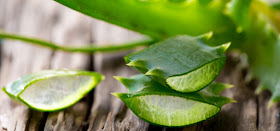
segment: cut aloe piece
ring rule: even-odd
[[[68,107],[72,105],[78,101],[86,94],[94,88],[103,78],[101,74],[93,72],[82,71],[64,70],[48,70],[37,73],[32,74],[22,77],[15,81],[9,84],[5,87],[3,89],[10,97],[17,101],[23,102],[30,107],[37,110],[46,111],[54,111],[63,109]]]
[[[233,86],[214,82],[202,90],[198,92],[190,93],[181,93],[165,87],[161,84],[144,75],[137,75],[130,78],[125,78],[115,77],[120,81],[127,87],[129,93],[112,93],[119,98],[140,118],[152,124],[164,126],[176,127],[180,126],[184,126],[194,124],[207,119],[215,115],[220,111],[222,106],[227,103],[234,102],[234,100],[218,95],[221,91]]]
[[[158,43],[138,52],[133,53],[125,57],[125,61],[128,63],[127,65],[132,67],[145,74],[162,84],[170,86],[173,89],[180,92],[194,92],[200,90],[206,86],[210,83],[217,77],[221,70],[224,64],[225,60],[225,56],[224,54],[230,44],[225,44],[220,46],[214,47],[207,46],[204,42],[210,34],[197,37],[186,36],[185,35],[174,37]]]

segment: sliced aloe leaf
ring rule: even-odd
[[[125,78],[117,77],[117,79],[123,83],[128,89],[128,93],[111,93],[121,99],[138,117],[152,124],[164,126],[176,127],[180,126],[184,126],[194,124],[207,119],[215,115],[220,111],[222,106],[227,103],[234,102],[234,100],[218,95],[224,89],[232,87],[231,85],[228,85],[214,82],[207,87],[202,90],[198,92],[190,93],[181,93],[165,87],[161,84],[144,75],[137,75],[130,78]]]
[[[160,83],[164,85],[168,85],[173,89],[177,91],[184,92],[194,92],[199,90],[203,88],[213,81],[217,76],[220,72],[224,64],[225,60],[225,56],[224,54],[230,44],[225,44],[220,46],[214,47],[207,46],[203,41],[208,35],[201,36],[197,37],[192,37],[183,35],[181,36],[173,37],[158,43],[138,52],[133,53],[126,56],[124,60],[128,63],[127,65],[132,67],[136,69],[142,73],[149,76]]]
[[[63,109],[68,107],[72,105],[78,101],[86,94],[96,86],[103,78],[101,74],[93,72],[82,71],[64,70],[49,70],[24,76],[15,81],[10,83],[5,87],[3,89],[9,96],[17,101],[22,102],[34,109],[44,111],[54,111]]]

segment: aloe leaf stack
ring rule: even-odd
[[[192,37],[185,35],[178,36],[170,38],[158,43],[153,45],[148,48],[138,52],[133,53],[125,57],[125,61],[127,62],[127,65],[136,69],[140,72],[152,78],[160,83],[173,89],[180,92],[195,92],[203,88],[213,81],[217,76],[220,72],[224,64],[225,60],[225,56],[224,54],[230,44],[224,44],[220,46],[214,47],[207,46],[204,41],[210,35],[208,34],[196,37]]]
[[[234,101],[234,100],[218,95],[224,89],[231,87],[230,85],[212,82],[219,74],[225,62],[225,57],[224,53],[229,46],[229,44],[213,47],[208,46],[203,42],[209,38],[209,34],[195,37],[184,35],[173,37],[160,42],[138,52],[133,53],[126,56],[124,60],[128,63],[127,65],[132,67],[144,74],[134,76],[130,78],[126,78],[116,77],[116,79],[122,82],[128,88],[128,93],[112,93],[119,98],[140,118],[152,124],[164,126],[170,126],[174,127],[190,125],[207,119],[217,114],[223,105]]]

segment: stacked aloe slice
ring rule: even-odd
[[[194,124],[207,119],[217,114],[223,105],[234,101],[234,100],[218,95],[221,91],[232,86],[230,85],[214,82],[213,81],[219,74],[225,62],[225,52],[229,46],[229,44],[225,44],[215,47],[211,47],[205,44],[205,42],[210,36],[209,34],[201,36],[194,37],[183,35],[170,38],[158,43],[138,52],[133,53],[125,57],[128,66],[136,69],[143,74],[134,76],[127,78],[115,77],[127,87],[129,93],[112,93],[119,98],[140,118],[152,124],[164,126],[184,126]]]

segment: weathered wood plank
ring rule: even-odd
[[[52,40],[56,43],[63,43],[69,46],[70,44],[74,46],[84,46],[88,45],[91,41],[91,29],[90,31],[91,23],[91,19],[79,13],[73,11],[69,11],[68,8],[59,5],[58,7],[59,13],[57,17],[57,22],[52,32]],[[87,97],[79,102],[73,106],[64,110],[57,112],[49,113],[45,125],[44,130],[48,131],[57,130],[63,131],[63,130],[67,131],[72,130],[82,130],[86,125],[85,121],[87,120],[88,113],[90,109],[91,98]],[[51,68],[56,69],[61,69],[65,68],[72,69],[76,69],[91,70],[91,57],[89,54],[69,53],[59,51],[55,51],[53,55],[51,63]]]
[[[268,104],[270,97],[271,92],[270,94],[268,91],[264,91],[266,92],[262,92],[258,97],[258,119],[257,123],[258,125],[258,129],[261,131],[279,131],[280,129],[280,117],[279,119],[280,111],[280,105],[278,104],[275,105],[270,108],[269,109]]]
[[[15,28],[15,32],[23,32],[23,33],[42,38],[52,40],[59,43],[90,43],[90,27],[91,23],[89,18],[73,11],[69,13],[67,8],[52,1],[34,1],[30,0],[26,1],[25,5],[21,12],[24,13],[15,12],[16,15],[20,14],[23,18],[16,16],[10,21],[20,22],[18,23],[10,23],[5,25],[6,31],[10,28]],[[27,45],[17,44],[13,41],[6,41],[3,50],[3,55],[5,56],[3,59],[4,64],[1,69],[1,83],[7,84],[7,76],[12,75],[11,80],[22,75],[27,74],[33,71],[38,71],[43,69],[54,68],[89,69],[90,67],[91,56],[83,54],[72,54],[61,52],[54,52],[50,50]],[[85,99],[64,111],[53,113],[45,113],[33,111],[22,105],[16,104],[9,99],[6,95],[1,92],[0,100],[1,101],[1,115],[0,124],[2,129],[13,130],[39,130],[45,128],[41,126],[46,126],[45,130],[74,130],[82,128],[82,126],[87,118],[88,113],[85,111],[90,109],[88,101],[92,100]],[[21,1],[13,0],[15,1],[8,1],[16,3],[15,7],[6,7],[12,9],[22,7]],[[11,17],[13,12],[9,12],[7,11],[7,16]],[[44,123],[47,116],[48,115],[47,123]],[[11,58],[6,56],[11,55]],[[53,128],[49,125],[54,125]],[[16,72],[18,71],[23,71],[25,72]],[[2,107],[6,106],[6,108],[2,108]],[[25,70],[21,69],[26,68]]]
[[[3,29],[5,21],[5,19],[4,19],[6,14],[6,10],[7,12],[6,8],[1,6],[0,9],[0,30]],[[7,5],[5,0],[0,0],[0,5]]]
[[[112,130],[147,130],[148,124],[144,122],[138,118],[117,98],[111,95],[110,93],[115,92],[122,92],[127,91],[122,84],[116,80],[113,79],[113,76],[117,75],[119,76],[128,77],[135,73],[135,71],[127,67],[124,62],[123,58],[126,53],[112,53],[108,54],[96,54],[94,58],[94,64],[95,70],[105,75],[107,79],[101,83],[95,90],[94,97],[94,101],[89,121],[90,123],[88,130],[105,130],[103,131]],[[138,36],[118,27],[114,26],[98,21],[95,21],[93,29],[93,34],[94,42],[99,43],[103,45],[107,43],[118,43],[135,39],[140,37]]]
[[[28,2],[28,4],[26,0],[17,1],[19,0],[10,0],[6,2],[5,8],[6,12],[5,17],[4,29],[11,32],[18,32],[27,35],[34,36],[45,39],[49,39],[51,30],[53,25],[52,19],[56,12],[54,11],[50,11],[53,7],[50,2],[42,1],[32,1]],[[6,85],[10,81],[14,80],[19,77],[26,74],[44,69],[49,68],[49,62],[48,62],[51,57],[52,51],[42,48],[26,45],[19,42],[9,41],[4,41],[3,47],[1,52],[2,54],[2,61],[1,72],[0,76],[1,86]],[[18,104],[14,102],[5,94],[1,90],[0,95],[0,130],[15,130],[19,131],[26,130],[29,120],[31,114],[30,109],[25,106]],[[36,113],[32,116],[40,117]],[[49,10],[42,11],[44,8]]]

